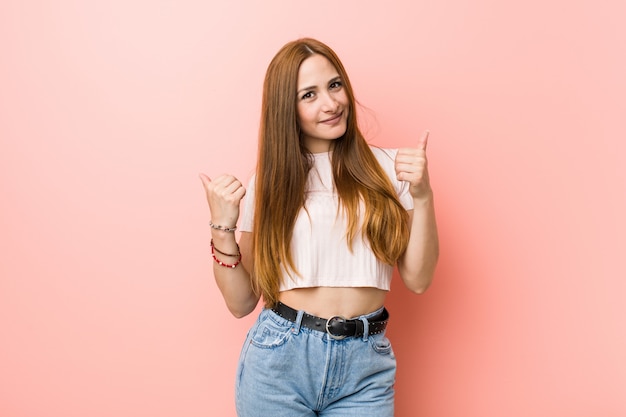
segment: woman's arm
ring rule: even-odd
[[[433,192],[430,186],[427,166],[426,149],[428,138],[428,131],[421,138],[416,149],[399,149],[395,163],[397,179],[409,182],[409,191],[414,201],[414,209],[409,212],[409,219],[410,236],[406,251],[398,261],[398,270],[407,288],[416,293],[421,294],[427,289],[432,281],[439,254],[439,243],[434,208]]]
[[[408,245],[406,250],[398,262],[398,270],[406,286],[412,291],[418,294],[423,293],[429,286],[432,281],[439,254],[438,236],[435,218],[433,199],[431,194],[430,198],[419,200],[414,199],[415,206],[414,210],[409,211],[409,218],[410,236]]]
[[[260,297],[253,290],[249,273],[252,269],[252,252],[251,248],[252,238],[252,234],[248,232],[242,232],[239,244],[239,249],[241,256],[241,263],[234,268],[220,265],[216,262],[213,262],[213,270],[215,279],[229,310],[235,317],[240,318],[249,314],[255,309]],[[216,230],[212,230],[213,242],[214,247],[227,254],[233,254],[237,253],[237,244],[235,240],[234,234]],[[214,255],[221,261],[227,264],[232,264],[237,261],[237,257],[224,256],[216,251],[214,251]]]
[[[235,177],[228,175],[223,175],[212,180],[204,174],[200,174],[211,213],[211,222],[215,225],[211,228],[212,238],[212,254],[214,258],[213,268],[215,279],[230,312],[237,318],[243,317],[254,311],[260,296],[254,292],[248,270],[252,272],[252,233],[243,232],[238,246],[234,233],[222,229],[236,226],[239,215],[239,207],[241,200],[245,194],[245,189]],[[240,257],[242,261],[233,268],[232,265],[236,264]],[[220,265],[219,261],[224,264]]]

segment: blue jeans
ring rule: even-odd
[[[303,312],[299,312],[295,323],[285,319],[268,309],[264,309],[248,334],[240,356],[236,379],[236,408],[239,417],[302,417],[309,416],[342,417],[394,417],[394,389],[396,362],[391,345],[385,334],[367,335],[335,340],[325,333],[299,326]],[[359,317],[363,319],[377,315],[381,310]]]

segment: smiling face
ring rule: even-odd
[[[297,87],[297,116],[303,142],[308,151],[312,153],[328,152],[332,141],[344,135],[346,131],[348,117],[350,109],[349,100],[345,90],[343,82],[337,70],[328,59],[321,55],[315,54],[303,61],[299,69]]]

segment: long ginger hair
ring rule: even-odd
[[[368,242],[376,257],[383,262],[393,265],[405,251],[409,236],[407,212],[400,203],[387,174],[383,171],[358,127],[355,109],[356,102],[348,76],[338,57],[328,46],[314,39],[304,38],[286,44],[275,56],[268,67],[264,83],[259,138],[259,147],[255,188],[255,203],[253,243],[254,269],[252,273],[254,286],[263,296],[266,307],[273,307],[278,300],[279,287],[284,271],[297,274],[290,251],[290,244],[296,219],[305,202],[305,188],[308,173],[312,165],[312,158],[303,143],[299,128],[296,107],[298,74],[301,63],[314,54],[322,55],[331,62],[341,77],[349,102],[349,111],[346,131],[343,136],[331,142],[332,156],[331,162],[335,187],[339,198],[340,209],[349,221],[346,233],[347,245],[351,250],[353,239],[359,231]],[[360,213],[359,203],[364,202],[364,213]]]

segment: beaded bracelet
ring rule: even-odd
[[[211,239],[210,245],[215,251],[216,252],[220,254],[225,256],[236,257],[240,256],[240,249],[238,244],[236,244],[237,248],[237,253],[235,254],[231,254],[223,252],[220,250],[215,246],[214,247],[213,239]]]
[[[234,269],[236,266],[240,264],[242,257],[241,253],[239,251],[238,255],[226,255],[229,256],[238,256],[238,257],[237,261],[232,264],[228,264],[223,262],[216,257],[215,254],[216,247],[213,245],[213,241],[211,239],[211,253],[213,258],[215,262],[221,266],[225,267],[232,268]],[[219,251],[218,249],[218,253],[223,253]]]
[[[226,232],[232,232],[236,231],[237,227],[235,226],[231,227],[227,227],[213,224],[211,220],[209,223],[210,227],[214,229],[219,230]]]

